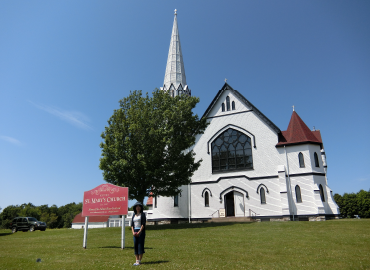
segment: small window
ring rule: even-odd
[[[315,167],[319,167],[319,162],[317,153],[315,151],[314,155]]]
[[[225,105],[226,104],[222,103],[222,112],[226,111],[225,110]]]
[[[301,193],[301,192],[300,188],[297,184],[295,188],[296,197],[296,201],[297,203],[301,203],[302,202]]]
[[[322,202],[326,202],[325,201],[324,191],[322,185],[321,184],[319,185],[320,195]]]
[[[209,195],[208,191],[206,191],[204,197],[205,207],[209,207]]]
[[[236,102],[232,101],[232,110],[235,110],[235,103]]]
[[[305,166],[303,154],[300,152],[298,156],[299,160],[299,164],[300,168],[304,168]]]
[[[230,111],[230,99],[228,95],[226,98],[226,103],[227,111]]]
[[[154,207],[157,208],[157,196],[155,196],[154,199]]]
[[[266,204],[265,191],[263,187],[260,189],[260,196],[261,204]]]
[[[174,207],[178,207],[178,194],[174,196]]]

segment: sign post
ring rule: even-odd
[[[84,234],[83,244],[83,248],[86,249],[87,240],[88,226],[88,222],[89,218],[87,215],[85,218]]]
[[[122,225],[121,240],[121,249],[124,249],[125,247],[125,215],[122,215]]]
[[[125,230],[125,217],[128,213],[128,187],[121,187],[110,184],[103,184],[91,190],[84,192],[83,207],[82,216],[85,217],[85,223],[83,244],[83,248],[86,249],[87,241],[87,236],[88,224],[89,216],[101,216],[122,215],[122,227],[121,246],[122,250],[124,248],[125,236],[124,234]]]

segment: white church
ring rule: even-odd
[[[178,196],[149,198],[148,205],[152,205],[148,214],[148,222],[157,223],[199,222],[221,217],[253,217],[262,221],[285,220],[321,220],[339,218],[339,209],[333,198],[333,193],[327,182],[327,168],[324,148],[319,129],[312,132],[294,110],[286,131],[282,131],[237,90],[225,82],[208,107],[203,116],[208,120],[209,124],[204,133],[197,136],[195,145],[191,148],[196,153],[195,160],[203,159],[201,166],[194,174],[189,185],[180,187],[182,191]],[[178,29],[176,9],[164,81],[163,90],[169,91],[172,96],[183,94],[191,95],[191,91],[187,85]]]

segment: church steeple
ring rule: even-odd
[[[177,10],[175,10],[175,14],[174,19],[170,44],[167,62],[165,74],[164,82],[162,90],[170,90],[171,96],[176,96],[183,93],[191,95],[191,92],[187,85],[186,80],[184,64],[183,60],[179,34],[177,20]]]

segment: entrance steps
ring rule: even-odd
[[[213,218],[207,222],[255,222],[255,220],[253,218],[249,217],[216,217],[218,218]]]

